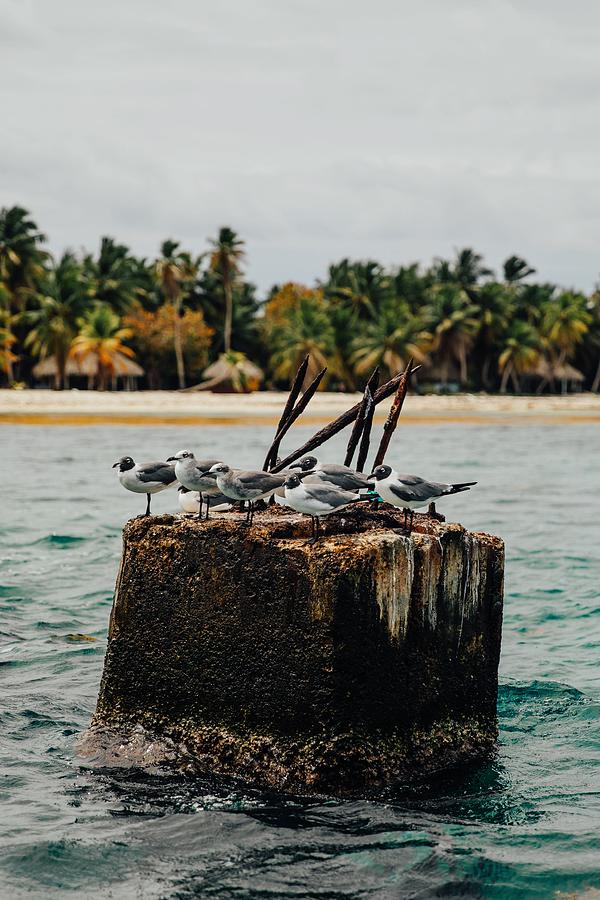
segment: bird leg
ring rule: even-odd
[[[147,492],[147,505],[146,510],[144,515],[146,516],[150,515],[150,510],[151,494]]]
[[[204,500],[206,507],[205,520],[208,520],[209,518],[210,504],[210,500],[209,495],[206,495],[206,496]]]
[[[310,544],[314,544],[318,537],[318,523],[319,521],[317,517],[311,515],[311,536],[307,543]]]
[[[202,516],[203,496],[201,492],[199,494],[199,505],[197,517],[198,520],[201,520]]]
[[[409,533],[412,531],[414,514],[414,510],[410,509],[410,513],[409,528],[408,526]]]

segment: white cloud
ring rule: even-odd
[[[567,8],[556,0],[423,0],[419,5],[405,0],[221,0],[176,0],[160,5],[141,0],[106,0],[101,4],[74,4],[65,0],[0,0],[0,94],[4,126],[0,152],[0,202],[26,204],[58,250],[67,245],[95,247],[101,234],[110,232],[147,256],[170,234],[199,250],[220,225],[228,222],[248,239],[250,275],[264,287],[288,277],[313,280],[339,255],[371,256],[392,263],[449,253],[467,243],[486,253],[493,266],[515,251],[528,257],[542,276],[589,289],[598,275],[599,187],[597,88],[600,75],[600,8],[586,1]]]

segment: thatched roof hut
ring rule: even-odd
[[[584,374],[573,366],[566,362],[560,365],[553,366],[548,360],[542,358],[532,370],[526,374],[548,381],[552,380],[579,383],[584,382],[585,378]]]
[[[189,391],[202,391],[209,390],[216,393],[249,393],[259,388],[264,378],[264,374],[261,369],[242,354],[233,352],[222,355],[203,372],[203,382],[187,389]]]
[[[82,358],[71,357],[67,359],[65,373],[66,378],[75,377],[81,377],[86,378],[90,381],[97,377],[99,368],[97,354],[88,354]],[[137,379],[145,375],[144,370],[139,364],[116,351],[113,356],[113,362],[115,370],[114,378],[133,379]],[[39,380],[48,379],[57,379],[59,374],[56,356],[48,356],[37,363],[33,370],[34,377]]]

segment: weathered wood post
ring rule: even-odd
[[[352,795],[482,757],[493,751],[496,737],[497,670],[500,650],[503,586],[503,544],[498,538],[417,516],[412,536],[400,528],[400,513],[354,513],[327,523],[323,539],[308,544],[308,522],[275,508],[258,515],[252,528],[241,527],[238,513],[201,523],[174,516],[136,518],[126,525],[103,677],[95,717],[81,744],[81,754],[103,765],[167,766],[190,773],[207,771],[236,776],[257,784],[295,791]]]

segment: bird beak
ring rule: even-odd
[[[117,467],[119,464],[119,462],[117,462],[113,464],[112,467],[113,468]]]
[[[201,477],[211,477],[215,479],[216,479],[218,473],[210,471],[203,473],[203,476]]]
[[[298,477],[301,479],[304,477],[314,474],[316,470],[312,469],[307,471],[302,471],[298,473]]]
[[[168,461],[166,462],[176,461],[176,457],[172,456],[170,457],[168,457],[166,461]]]
[[[373,472],[367,477],[367,481],[374,481],[375,479],[374,472]]]

